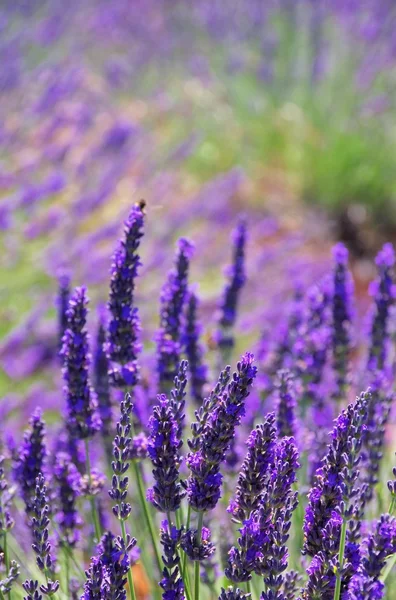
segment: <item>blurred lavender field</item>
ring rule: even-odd
[[[362,228],[370,211],[389,226],[393,221],[394,186],[392,116],[394,76],[393,3],[367,1],[360,8],[352,2],[265,2],[146,2],[91,2],[63,4],[54,2],[10,3],[1,12],[1,108],[4,119],[1,127],[0,212],[2,253],[0,286],[3,299],[1,320],[2,394],[23,391],[25,399],[53,386],[51,366],[56,346],[56,326],[53,308],[56,276],[67,270],[75,284],[85,282],[96,305],[104,301],[112,248],[131,204],[143,196],[148,202],[147,246],[143,251],[144,270],[138,292],[148,342],[158,306],[143,301],[160,288],[162,270],[170,265],[173,244],[180,232],[192,238],[199,249],[193,267],[193,279],[199,283],[209,324],[222,283],[220,265],[227,263],[229,235],[239,213],[246,213],[250,228],[249,265],[251,288],[245,295],[240,329],[258,341],[267,310],[274,311],[273,298],[287,298],[293,273],[312,283],[327,266],[329,227],[322,213],[307,211],[300,203],[305,198],[336,209],[338,232],[349,237],[358,254],[379,246],[378,236],[356,234],[354,218]],[[31,385],[37,372],[45,373],[46,384]],[[367,279],[364,264],[359,273]]]
[[[198,337],[198,380],[189,382],[186,414],[194,421],[194,410],[215,384],[226,364],[234,365],[248,349],[255,355],[257,378],[248,352],[236,370],[256,379],[246,408],[246,422],[226,450],[223,510],[231,500],[251,429],[289,393],[298,406],[295,431],[302,464],[300,502],[294,518],[289,565],[305,574],[308,559],[302,559],[304,508],[338,411],[371,384],[377,403],[364,440],[362,488],[368,509],[362,520],[362,535],[371,531],[371,521],[389,508],[387,480],[392,475],[395,435],[393,406],[395,360],[394,257],[391,245],[396,239],[396,6],[392,0],[73,0],[67,3],[55,1],[4,1],[0,8],[0,452],[8,462],[17,461],[23,430],[39,405],[46,423],[52,482],[60,482],[65,448],[70,348],[60,352],[62,337],[75,316],[65,314],[74,287],[73,306],[84,312],[86,286],[90,304],[87,323],[92,363],[87,371],[100,398],[104,366],[107,399],[112,400],[103,437],[97,435],[90,446],[93,461],[92,482],[88,446],[77,443],[72,459],[82,478],[78,482],[84,524],[77,523],[75,557],[85,567],[99,538],[95,522],[87,522],[88,502],[97,496],[97,510],[103,532],[112,521],[109,498],[101,489],[112,479],[109,473],[115,422],[129,381],[133,388],[134,417],[140,429],[132,458],[146,485],[152,484],[147,465],[148,425],[158,391],[170,393],[175,372],[166,373],[161,356],[173,353],[164,322],[168,289],[184,255],[189,269],[184,311],[171,316],[184,327],[183,352],[185,358]],[[119,239],[128,235],[133,210],[144,214],[144,237],[138,250],[141,262],[131,305],[139,308],[139,378],[134,379],[135,357],[119,361],[111,327],[117,329],[116,277]],[[146,540],[135,484],[133,512],[142,559],[132,563],[138,600],[160,595],[152,565],[161,561]],[[221,583],[246,582],[229,569],[226,577],[217,573],[224,556],[205,564],[207,582],[200,599],[218,599]],[[70,567],[77,581],[74,594],[68,575],[64,583],[63,544],[56,531],[62,597],[81,597],[83,577],[78,568]],[[338,272],[351,309],[336,331]],[[214,538],[236,544],[237,534],[227,536],[224,514],[213,526]],[[15,535],[21,553],[30,553],[30,539],[24,539],[25,519],[16,522]],[[287,367],[297,379],[292,385],[277,369]],[[227,315],[227,289],[238,306]],[[387,595],[380,596],[392,600],[394,574],[389,574]],[[350,281],[344,246],[331,247],[341,239],[349,249]],[[126,421],[133,412],[126,399],[122,407]],[[291,596],[262,596],[264,600],[291,599]],[[342,600],[366,599],[341,593]],[[303,600],[319,598],[304,591]],[[154,491],[148,499],[158,509]],[[39,415],[30,426],[41,428]],[[19,496],[16,511],[25,511]],[[41,481],[37,494],[45,498]]]

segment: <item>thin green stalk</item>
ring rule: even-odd
[[[339,564],[336,575],[336,584],[334,594],[334,600],[339,600],[341,591],[341,581],[342,583],[341,575],[343,567],[344,561],[344,556],[346,539],[347,525],[347,521],[343,515],[343,520],[342,524],[340,541],[339,556],[338,560]]]
[[[251,595],[251,588],[250,581],[246,581],[246,589],[247,593]]]
[[[183,557],[182,572],[182,576],[184,582],[186,579],[187,555],[185,552]],[[190,529],[191,513],[191,506],[189,503],[188,507],[187,518],[186,526],[186,530]]]
[[[5,597],[1,590],[0,591],[0,600],[5,600]]]
[[[194,600],[199,600],[200,576],[200,568],[199,570],[200,564],[198,560],[194,562]],[[199,512],[198,516],[197,539],[197,545],[199,546],[201,542],[202,531],[203,521],[203,512]]]
[[[130,593],[132,600],[136,600],[136,596],[133,579],[132,574],[131,568],[129,565],[128,572],[128,581],[130,592]],[[121,519],[120,521],[123,540],[126,542],[126,532],[124,520]]]
[[[66,595],[68,598],[69,593],[70,583],[70,563],[69,558],[70,558],[68,553],[64,548],[65,562],[65,572],[66,586],[65,584],[66,590]]]
[[[396,496],[393,496],[389,507],[389,511],[388,511],[390,515],[392,515],[395,508],[396,502]]]
[[[396,561],[396,552],[390,559],[383,574],[380,578],[380,580],[384,583],[389,575],[392,571],[395,565]]]
[[[99,518],[97,511],[94,496],[90,495],[91,512],[95,530],[95,535],[98,543],[101,538],[101,530]],[[91,467],[89,451],[88,439],[85,439],[86,466],[89,483],[89,487],[91,488],[92,482]]]
[[[144,494],[144,487],[140,470],[139,471],[139,466],[136,461],[132,461],[134,471],[138,490],[139,497],[141,505],[149,532],[155,556],[157,567],[161,577],[162,571],[162,563],[159,551],[157,546],[156,537],[152,520]]]

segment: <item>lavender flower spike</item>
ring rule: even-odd
[[[12,494],[10,491],[8,481],[6,480],[4,468],[3,466],[4,462],[4,456],[0,455],[0,537],[7,534],[14,526],[15,522],[10,513],[10,503],[12,498]]]
[[[224,290],[220,308],[218,340],[218,345],[221,350],[227,352],[234,344],[234,339],[232,333],[232,329],[235,323],[240,292],[246,281],[245,266],[246,225],[245,220],[240,220],[232,235],[233,247],[233,263],[227,270],[228,282]]]
[[[381,516],[376,524],[374,532],[368,536],[364,543],[364,554],[357,572],[353,577],[348,588],[348,600],[381,600],[384,595],[384,584],[380,579],[381,572],[385,564],[386,559],[391,555],[396,553],[396,518],[386,514]]]
[[[154,468],[153,473],[155,484],[153,488],[147,491],[147,498],[159,511],[166,512],[175,511],[180,507],[181,501],[185,494],[179,480],[179,467],[181,460],[179,452],[182,443],[178,436],[179,426],[174,416],[173,408],[169,400],[163,395],[159,395],[159,405],[154,407],[153,414],[150,418],[149,423],[150,435],[148,443],[148,452]]]
[[[58,312],[58,341],[59,351],[62,349],[63,337],[67,327],[67,312],[70,296],[70,280],[69,275],[63,274],[59,276],[58,285],[58,295],[56,303],[57,308]]]
[[[194,292],[190,292],[187,305],[186,320],[183,338],[183,343],[188,361],[191,376],[190,379],[191,394],[196,403],[201,407],[203,400],[203,389],[207,381],[207,367],[203,361],[204,350],[199,340],[201,333],[201,327],[198,323],[197,318],[198,298]]]
[[[70,433],[74,438],[85,439],[92,437],[101,427],[101,423],[97,408],[97,398],[89,382],[88,375],[90,360],[88,345],[88,335],[86,331],[87,303],[86,291],[85,287],[75,288],[67,310],[68,325],[64,337],[62,351],[64,362],[63,375],[65,383],[64,390],[67,401],[67,425]]]
[[[28,595],[24,596],[24,600],[42,600],[42,595],[39,591],[39,584],[37,580],[27,580],[22,584],[24,591]]]
[[[348,366],[350,357],[351,341],[351,334],[350,334],[352,314],[353,281],[347,266],[348,258],[348,251],[344,245],[340,243],[333,248],[333,255],[335,263],[333,283],[332,316],[333,333],[332,335],[333,365],[336,375],[337,390],[335,393],[338,399],[344,398],[348,384]]]
[[[385,244],[377,256],[376,261],[379,276],[377,281],[373,284],[372,289],[375,304],[371,327],[371,340],[368,359],[368,367],[369,371],[382,370],[385,364],[388,350],[389,338],[389,325],[390,307],[394,303],[395,295],[395,290],[393,278],[393,269],[395,262],[395,256],[393,248],[391,244]]]
[[[96,345],[93,364],[94,376],[94,388],[97,395],[98,405],[98,409],[102,423],[102,434],[105,438],[110,435],[112,427],[112,412],[109,377],[108,373],[109,369],[109,364],[105,349],[106,333],[103,315],[99,314],[99,323],[97,331]]]
[[[41,411],[38,407],[29,422],[31,427],[24,433],[24,439],[18,453],[18,457],[15,469],[15,478],[19,485],[22,497],[24,501],[27,515],[30,517],[34,506],[34,498],[36,479],[42,471],[46,455],[46,449],[44,441],[45,431],[45,425],[41,417]]]
[[[57,505],[58,511],[55,518],[62,535],[61,544],[65,544],[70,548],[74,548],[79,538],[79,529],[83,523],[77,509],[77,499],[80,494],[80,475],[77,469],[66,452],[57,452],[54,468],[54,478],[58,486],[58,494]]]
[[[247,441],[248,451],[240,472],[238,478],[235,497],[228,509],[236,520],[242,522],[250,516],[250,513],[258,507],[260,500],[260,496],[264,489],[266,480],[269,476],[270,467],[273,463],[274,459],[275,441],[276,437],[275,420],[274,414],[270,412],[267,416],[263,424],[257,426],[251,433]]]
[[[180,560],[178,552],[182,531],[164,520],[161,524],[160,538],[164,553],[162,557],[164,564],[163,577],[160,583],[161,587],[164,591],[162,595],[163,600],[184,600],[184,586],[180,571]]]
[[[126,474],[130,464],[128,461],[132,439],[131,438],[131,422],[132,406],[130,394],[126,394],[124,401],[121,402],[121,416],[116,428],[116,435],[114,440],[113,451],[114,459],[112,463],[113,476],[112,479],[112,488],[109,492],[109,495],[116,503],[113,509],[113,513],[119,520],[124,521],[128,518],[131,512],[131,505],[126,500],[129,480]]]
[[[280,370],[277,374],[277,378],[278,380],[276,384],[277,388],[277,428],[279,437],[294,437],[296,432],[296,415],[297,405],[295,395],[295,388],[293,376],[288,370]]]
[[[38,568],[45,573],[47,581],[46,586],[40,586],[40,590],[46,595],[52,596],[59,588],[59,582],[48,579],[48,574],[53,570],[53,564],[51,554],[51,547],[48,541],[48,526],[50,522],[48,517],[49,511],[46,494],[47,490],[43,475],[40,473],[36,480],[36,486],[32,522],[33,542],[32,547],[36,555],[36,560]]]
[[[181,319],[188,286],[188,279],[189,263],[193,253],[193,245],[187,240],[183,238],[178,241],[178,251],[175,268],[169,274],[168,279],[161,291],[160,328],[156,337],[159,383],[160,391],[169,392],[180,362],[181,348]]]
[[[137,253],[143,233],[145,203],[142,202],[133,206],[128,219],[125,223],[124,234],[125,239],[121,240],[113,258],[111,271],[110,294],[108,306],[111,316],[108,332],[108,339],[106,347],[107,355],[110,362],[109,376],[113,385],[122,388],[135,385],[138,380],[138,374],[137,357],[141,347],[137,340],[140,330],[140,323],[137,309],[134,305],[135,282],[141,262]]]
[[[220,472],[220,466],[235,434],[235,430],[245,412],[245,399],[249,395],[250,389],[257,372],[257,368],[253,364],[254,356],[250,353],[246,353],[237,365],[237,370],[228,386],[226,391],[219,396],[217,405],[213,406],[213,410],[207,417],[201,435],[196,446],[197,450],[188,454],[187,464],[190,469],[191,474],[187,481],[187,494],[190,505],[195,511],[202,512],[213,509],[216,505],[221,494],[222,476]]]

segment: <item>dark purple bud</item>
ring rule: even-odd
[[[180,561],[178,549],[180,545],[182,530],[179,530],[165,520],[161,524],[160,537],[163,550],[163,554],[162,558],[164,563],[163,576],[159,584],[164,591],[162,596],[163,600],[185,600],[183,581],[181,577],[180,566]]]
[[[119,520],[124,521],[128,518],[131,512],[131,507],[130,502],[126,502],[129,482],[127,474],[130,464],[128,461],[130,455],[132,439],[131,438],[131,417],[133,407],[131,401],[131,397],[128,392],[121,404],[121,415],[116,427],[116,434],[113,445],[113,453],[114,459],[112,463],[112,469],[113,473],[112,482],[112,488],[109,492],[109,496],[114,500],[113,513]]]
[[[198,299],[194,292],[190,292],[187,305],[186,318],[185,326],[183,336],[183,344],[188,362],[190,377],[190,383],[191,395],[196,403],[201,407],[203,400],[203,390],[207,380],[207,366],[203,363],[204,351],[202,344],[199,342],[202,329],[198,322],[197,317]]]

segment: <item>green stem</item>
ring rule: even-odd
[[[390,559],[387,565],[383,575],[380,578],[380,580],[384,583],[389,575],[392,571],[395,565],[396,561],[396,552]]]
[[[97,511],[94,497],[91,494],[89,498],[90,501],[92,517],[94,525],[97,542],[99,542],[101,538],[101,530],[99,518]],[[85,439],[86,464],[87,473],[89,482],[89,487],[91,490],[92,482],[91,467],[89,451],[88,439]]]
[[[70,558],[68,553],[64,548],[65,560],[65,568],[66,590],[66,594],[67,598],[69,596],[70,580],[70,563],[69,558]]]
[[[162,571],[162,563],[159,551],[157,546],[156,539],[153,522],[149,511],[147,503],[145,499],[143,482],[139,466],[136,461],[132,461],[134,471],[137,484],[138,492],[141,505],[149,532],[154,552],[158,570],[161,577]]]
[[[133,579],[132,574],[131,567],[129,567],[128,572],[128,583],[129,585],[130,593],[132,600],[136,600],[136,596]],[[126,542],[126,533],[125,524],[123,520],[120,520],[122,535],[124,542]]]
[[[183,581],[186,581],[186,577],[187,559],[187,555],[185,552],[183,556],[182,573],[182,577]],[[186,530],[190,529],[191,513],[191,506],[189,503],[188,508],[187,515]]]
[[[5,597],[1,590],[0,591],[0,600],[5,600]]]
[[[342,524],[340,541],[339,556],[338,560],[339,564],[336,575],[336,584],[334,594],[334,600],[339,600],[341,591],[341,584],[342,580],[341,575],[343,567],[346,538],[347,526],[347,522],[344,515]]]
[[[395,508],[396,502],[396,496],[393,496],[392,499],[389,509],[389,514],[392,515]]]
[[[200,564],[197,559],[194,563],[194,600],[199,600],[200,576]],[[198,516],[197,539],[197,545],[199,546],[201,543],[202,530],[203,522],[203,512],[199,512]]]
[[[248,594],[250,594],[251,597],[251,588],[250,581],[246,581],[246,590]]]

